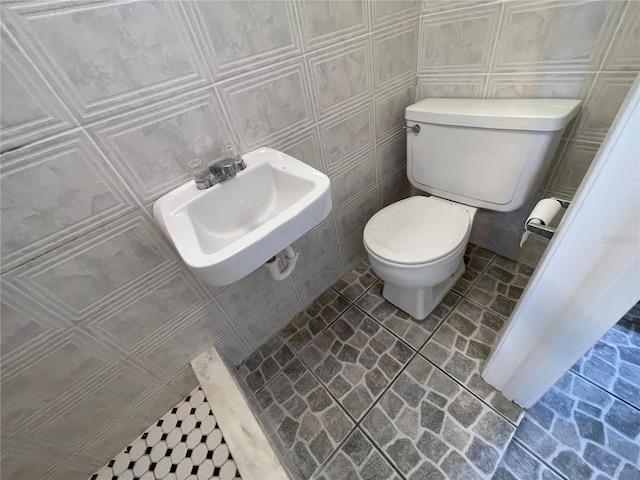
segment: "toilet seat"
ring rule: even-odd
[[[456,253],[465,244],[472,221],[470,213],[461,205],[435,197],[414,196],[388,206],[378,212],[370,219],[365,228],[363,237],[365,246],[369,253],[383,260],[394,264],[410,266],[421,265],[437,262]]]

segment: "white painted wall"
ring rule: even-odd
[[[534,404],[560,377],[563,373],[640,299],[640,78],[637,78],[560,225],[512,316],[506,329],[483,371],[483,378],[510,399],[526,408]]]

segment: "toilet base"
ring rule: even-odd
[[[438,285],[417,289],[412,289],[401,287],[385,282],[382,293],[384,298],[401,310],[407,313],[417,320],[424,320],[442,300],[444,297],[455,284],[465,271],[465,264],[462,260],[452,275]]]

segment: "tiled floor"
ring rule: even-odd
[[[639,323],[640,302],[613,327],[531,408],[527,410],[517,430],[510,448],[494,478],[498,480],[529,478],[558,478],[551,475],[550,468],[561,478],[572,480],[640,480],[640,327]]]
[[[330,480],[343,478],[470,479],[490,477],[508,446],[522,411],[481,380],[480,367],[506,318],[500,314],[512,308],[532,270],[477,247],[470,247],[466,259],[469,268],[461,280],[427,319],[419,323],[384,300],[382,286],[366,262],[360,263],[237,369],[242,385],[252,396],[261,419],[279,445],[299,468],[301,478],[323,478]],[[477,301],[467,298],[473,294]]]
[[[382,286],[365,261],[359,264],[236,370],[241,384],[277,446],[297,465],[300,477],[329,480],[352,479],[493,479],[640,480],[637,468],[640,445],[640,412],[637,408],[640,328],[623,322],[613,329],[526,414],[483,381],[479,373],[496,339],[532,274],[532,269],[471,245],[466,254],[467,272],[427,320],[417,322],[385,301],[381,294]],[[608,376],[599,378],[596,367],[604,361],[609,365]]]
[[[153,480],[157,479],[172,480],[235,480],[241,478],[213,414],[202,390],[198,387],[130,445],[90,478],[90,480]]]
[[[365,261],[359,264],[238,367],[235,374],[277,448],[297,466],[299,477],[327,480],[355,479],[380,480],[475,480],[640,480],[640,304],[613,328],[531,408],[524,412],[480,379],[481,367],[533,271],[528,267],[503,258],[473,245],[466,254],[467,272],[428,318],[418,323],[385,301],[381,294],[382,286]],[[90,479],[171,480],[237,479],[241,477],[202,391],[199,387]]]

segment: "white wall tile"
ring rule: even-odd
[[[376,183],[375,160],[375,150],[369,149],[359,156],[350,161],[348,165],[338,174],[333,175],[332,180],[332,195],[335,209],[339,209],[340,206],[359,193],[374,187]]]
[[[342,252],[344,265],[346,270],[350,269],[361,260],[367,256],[367,253],[363,243],[363,235],[364,227],[359,229],[358,229],[342,241]]]
[[[614,42],[613,41],[604,63],[603,70],[614,70],[618,71],[623,70],[640,71],[640,2],[636,1],[629,1],[626,9]]]
[[[216,349],[229,365],[240,365],[244,359],[250,355],[255,349],[253,344],[242,331],[242,327],[239,328],[228,333],[216,342]]]
[[[308,78],[302,58],[238,77],[218,83],[218,88],[224,105],[234,128],[248,149],[262,146],[278,137],[292,134],[313,123],[313,112],[308,87]]]
[[[317,118],[324,118],[347,107],[360,102],[370,96],[372,91],[371,68],[371,51],[369,38],[340,44],[320,50],[306,57],[312,81],[312,90]]]
[[[359,0],[346,0],[337,2],[330,0],[316,0],[314,1],[304,1],[297,3],[300,18],[303,42],[307,50],[318,48],[325,45],[354,37],[369,32],[369,21],[366,2]]]
[[[157,375],[161,378],[166,378],[175,373],[200,351],[213,343],[217,339],[222,338],[227,332],[231,331],[231,325],[224,314],[214,303],[201,309],[182,321],[177,326],[148,348],[136,351],[133,358],[147,370]]]
[[[404,171],[398,173],[398,174],[387,179],[382,183],[378,185],[378,199],[380,207],[383,208],[391,204],[410,196],[410,184]]]
[[[336,213],[336,217],[340,239],[344,239],[352,234],[359,228],[364,226],[371,217],[378,209],[377,193],[375,189],[362,192],[351,198],[349,202],[344,203]]]
[[[604,0],[592,2],[558,1],[550,2],[526,2],[520,1],[506,2],[501,29],[495,54],[494,67],[495,72],[532,71],[585,71],[598,69],[607,48],[623,6],[622,2]]]
[[[415,78],[416,72],[416,65],[417,45],[419,34],[417,21],[412,20],[373,33],[372,38],[374,62],[374,79],[375,91],[379,92],[395,83]]]
[[[333,217],[331,214],[327,219],[302,237],[293,244],[293,248],[299,255],[293,275],[294,282],[305,275],[318,259],[332,251],[336,250],[339,246],[338,242],[336,225]]]
[[[317,125],[308,129],[298,132],[291,136],[273,144],[273,148],[277,149],[313,167],[322,172],[326,173],[327,169],[322,152],[320,136]]]
[[[253,343],[254,350],[259,346],[274,333],[286,325],[302,308],[293,288],[289,288],[283,295],[272,300],[269,304],[263,305],[262,310],[246,320],[246,322],[241,328],[242,335]]]
[[[416,87],[414,80],[403,86],[397,86],[384,93],[375,96],[376,138],[378,142],[392,134],[405,124],[405,108],[414,103]]]
[[[166,330],[198,310],[209,304],[210,300],[207,294],[202,288],[183,267],[176,267],[157,278],[153,278],[145,284],[144,290],[136,292],[112,307],[104,310],[90,319],[87,328],[97,337],[113,345],[126,355],[131,355],[138,349],[152,342],[158,337],[166,334]]]
[[[426,14],[434,13],[457,9],[477,6],[481,6],[482,4],[489,3],[496,0],[422,0],[422,12]]]
[[[34,66],[28,59],[24,53],[16,44],[4,26],[0,26],[0,31],[2,46],[2,54],[0,60],[0,75],[2,79],[0,86],[0,99],[2,106],[0,113],[0,126],[2,133],[1,151],[14,149],[72,127],[74,121],[72,117]]]
[[[585,99],[596,75],[580,73],[528,73],[526,74],[491,74],[488,79],[487,98],[554,98]]]
[[[372,28],[376,29],[388,25],[397,23],[407,19],[414,19],[419,16],[420,6],[420,0],[375,0],[369,2]]]
[[[7,269],[29,260],[65,242],[132,211],[137,203],[118,175],[83,132],[77,129],[66,134],[4,154],[1,158],[0,177],[2,224],[2,247],[3,267]]]
[[[48,473],[52,465],[60,458],[60,454],[56,454],[52,449],[44,447],[35,447],[23,441],[3,441],[1,459],[3,475],[7,478],[18,479],[18,478],[33,479],[40,478]]]
[[[601,142],[608,131],[610,126],[625,98],[636,76],[636,72],[626,72],[617,73],[601,72],[597,77],[589,97],[583,106],[574,137],[578,140]]]
[[[482,98],[483,96],[487,75],[483,74],[477,75],[422,75],[418,76],[417,85],[417,95],[416,100],[420,100],[428,98]]]
[[[187,13],[205,53],[205,57],[216,79],[224,78],[234,74],[246,71],[300,54],[302,50],[300,37],[293,2],[281,1],[255,2],[234,0],[230,1],[218,0],[214,2],[200,2],[190,1],[185,3]]]
[[[407,141],[405,129],[400,130],[396,130],[396,133],[378,144],[376,148],[376,166],[379,180],[386,176],[402,170],[405,175],[406,165]]]
[[[290,278],[279,282],[273,280],[268,269],[262,265],[246,277],[232,285],[223,292],[217,297],[217,302],[228,315],[234,326],[238,326],[242,321],[252,315],[255,311],[260,310],[262,306],[275,296],[281,295],[286,290],[292,289],[292,283]]]
[[[44,74],[74,113],[83,120],[96,119],[116,111],[171,95],[175,90],[206,85],[209,81],[207,72],[188,27],[182,10],[177,2],[72,3],[60,5],[57,1],[30,4],[20,3],[8,6],[4,13],[8,27],[28,53],[42,68]]]
[[[296,285],[301,294],[302,299],[305,306],[309,305],[323,292],[327,289],[327,285],[330,285],[336,281],[344,271],[338,251],[333,253],[323,257],[322,261],[316,264],[316,269],[312,271],[303,279],[299,281]]]
[[[135,213],[98,229],[83,237],[67,244],[63,248],[54,250],[8,272],[4,278],[16,288],[31,292],[35,298],[39,298],[44,308],[51,309],[71,321],[79,321],[105,307],[108,303],[120,298],[128,291],[144,280],[158,274],[176,263],[172,253],[156,232],[146,215]]]
[[[441,74],[450,73],[485,73],[489,71],[494,41],[496,37],[498,24],[501,12],[502,4],[493,4],[485,6],[436,14],[422,17],[420,28],[420,48],[418,56],[418,74],[423,75],[437,73]]]
[[[113,457],[123,449],[123,444],[128,443],[135,439],[170,408],[179,401],[180,397],[166,388],[160,387],[144,394],[130,405],[127,409],[98,431],[89,436],[84,446],[80,450],[84,455],[97,456],[105,455],[108,459]],[[100,464],[104,465],[105,461]]]
[[[155,386],[159,385],[158,381],[141,368],[130,362],[123,362],[102,373],[100,377],[87,382],[83,396],[69,404],[62,405],[49,411],[33,430],[41,440],[50,442],[56,445],[67,446],[77,451],[84,446],[84,441],[106,426],[109,421],[119,420],[115,413],[123,410]]]
[[[53,406],[78,393],[82,382],[90,377],[105,371],[108,367],[122,358],[78,329],[72,329],[63,336],[58,336],[43,346],[27,361],[23,361],[3,368],[2,390],[2,429],[4,436],[31,427],[46,415]]]
[[[220,158],[222,147],[235,139],[228,125],[213,86],[184,95],[180,95],[169,101],[144,108],[89,126],[88,130],[122,176],[131,186],[142,203],[149,203],[190,179],[186,163],[197,156],[208,163]]]
[[[365,105],[351,110],[320,123],[320,134],[325,157],[330,173],[344,168],[348,159],[366,149],[371,148],[374,144],[374,119],[373,106],[370,102]]]
[[[1,320],[0,325],[0,349],[3,367],[12,363],[13,359],[27,358],[37,346],[42,344],[50,338],[73,325],[63,317],[38,308],[38,304],[25,292],[12,286],[3,280],[0,316]]]
[[[577,141],[570,141],[550,182],[548,189],[554,193],[559,195],[572,196],[576,191],[597,152],[599,145],[591,143],[585,143]]]

